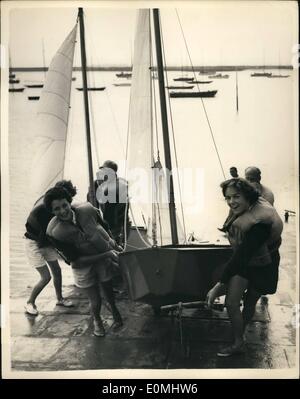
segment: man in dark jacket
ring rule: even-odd
[[[128,184],[126,180],[118,177],[117,174],[118,166],[114,161],[106,160],[97,173],[97,179],[95,182],[95,187],[96,197],[103,215],[104,220],[108,223],[109,227],[116,242],[120,245],[124,245],[125,237],[125,225],[126,227],[126,233],[127,239],[129,234],[131,225],[128,214],[129,208],[128,188]]]

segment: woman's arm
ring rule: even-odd
[[[110,259],[115,262],[118,262],[118,256],[116,251],[112,250],[96,255],[81,256],[72,262],[72,266],[75,268],[80,268],[88,266],[101,260],[108,259]]]
[[[246,233],[242,243],[237,247],[229,261],[228,261],[224,270],[220,281],[226,284],[233,275],[238,274],[238,272],[245,269],[254,253],[265,243],[269,236],[270,232],[270,226],[260,223],[255,225]]]

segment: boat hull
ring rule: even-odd
[[[43,84],[26,84],[25,87],[30,88],[43,88]]]
[[[192,77],[178,77],[180,78],[175,78],[172,80],[177,81],[190,82],[194,80],[194,78]]]
[[[132,77],[132,73],[117,73],[116,76],[120,78],[130,78]]]
[[[24,88],[9,88],[9,92],[23,92],[24,90]]]
[[[271,73],[266,73],[268,72],[264,73],[263,72],[261,73],[253,73],[252,72],[251,77],[269,77],[273,74]]]
[[[166,86],[166,88],[171,89],[178,89],[182,90],[189,89],[193,89],[194,87],[194,85],[182,86],[170,85],[172,86]]]
[[[211,90],[211,91],[193,92],[170,92],[170,97],[213,97],[216,95],[217,91],[218,90]]]
[[[188,246],[168,246],[144,249],[121,254],[120,257],[120,267],[127,283],[130,297],[133,301],[143,302],[156,307],[174,303],[195,300],[204,300],[209,290],[219,279],[224,268],[224,265],[231,255],[232,251],[230,246],[202,245],[196,246],[192,245]]]
[[[105,90],[106,87],[87,87],[87,89],[85,90],[89,91],[101,91]],[[75,88],[79,91],[83,91],[84,89],[81,87],[77,88]]]

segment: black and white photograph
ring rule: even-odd
[[[113,379],[118,378],[299,379],[298,341],[299,337],[299,200],[298,73],[299,67],[298,6],[296,1],[88,1],[1,1],[1,284],[2,376],[6,379]]]

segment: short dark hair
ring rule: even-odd
[[[260,194],[259,193],[254,186],[245,179],[241,178],[234,178],[225,181],[221,183],[220,187],[222,188],[222,192],[224,197],[226,196],[226,191],[228,187],[232,187],[236,188],[237,191],[243,194],[245,198],[249,201],[250,205],[254,204],[257,200]]]
[[[53,187],[48,190],[45,194],[44,199],[44,204],[47,210],[51,213],[52,213],[52,203],[54,200],[58,200],[65,199],[70,203],[72,202],[72,197],[69,192],[65,189],[61,187]]]
[[[116,172],[117,172],[118,168],[118,166],[115,162],[110,160],[106,160],[100,168],[100,169],[105,167],[110,168]]]
[[[262,181],[261,180],[261,171],[258,167],[252,166],[250,166],[245,169],[245,174],[250,171],[252,172],[252,175],[256,176],[258,182]]]
[[[58,181],[55,185],[55,187],[59,187],[64,188],[73,198],[77,193],[77,189],[70,180],[60,180],[62,181]]]

